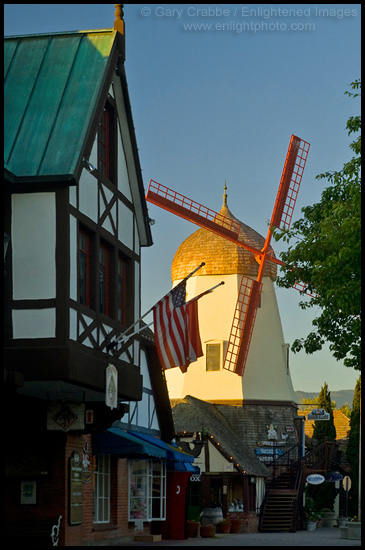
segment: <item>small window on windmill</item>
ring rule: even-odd
[[[289,374],[289,357],[290,345],[288,344],[283,344],[282,346],[284,354],[284,358],[286,367],[287,374]]]
[[[211,343],[206,345],[206,371],[219,371],[221,367],[221,343]]]

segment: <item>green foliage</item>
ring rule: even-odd
[[[282,239],[290,244],[295,238],[295,244],[289,246],[288,251],[280,255],[286,266],[282,268],[282,275],[277,280],[278,286],[289,288],[298,280],[305,283],[306,289],[314,296],[300,303],[303,309],[314,307],[321,313],[312,322],[314,330],[305,337],[296,339],[291,347],[294,353],[304,349],[306,353],[311,354],[321,349],[327,341],[334,358],[344,361],[345,366],[360,370],[361,346],[361,181],[360,173],[361,156],[361,134],[349,145],[354,155],[339,172],[327,172],[317,176],[317,180],[327,180],[330,184],[323,192],[319,203],[302,208],[303,217],[294,223],[290,230],[272,230],[275,240]],[[361,116],[354,116],[349,119],[346,126],[349,135],[360,132]],[[351,86],[354,91],[361,87],[361,81],[355,81]],[[359,94],[347,92],[350,97],[356,98]]]
[[[322,408],[326,410],[330,415],[330,419],[327,421],[315,421],[314,423],[313,438],[318,440],[318,443],[322,443],[326,436],[330,441],[334,441],[336,438],[336,429],[334,423],[333,411],[330,392],[329,392],[327,383],[325,382],[318,397],[318,408]]]
[[[316,507],[320,510],[326,509],[333,512],[334,507],[334,503],[337,492],[335,485],[335,483],[326,481],[317,487],[316,485],[316,490],[314,499]]]
[[[334,502],[337,492],[334,483],[330,482],[325,482],[319,485],[307,485],[305,491],[305,511],[307,519],[311,514],[317,514],[324,509],[333,510]]]
[[[351,411],[350,404],[347,402],[343,404],[339,409],[343,414],[349,418],[351,417]]]

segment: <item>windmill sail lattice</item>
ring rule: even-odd
[[[148,201],[204,228],[214,232],[253,253],[259,265],[258,273],[256,281],[243,275],[240,287],[224,363],[224,368],[241,376],[244,372],[261,292],[264,269],[266,262],[270,261],[280,265],[286,265],[274,256],[270,246],[273,228],[289,229],[310,145],[296,136],[292,135],[290,141],[279,187],[265,243],[261,250],[250,245],[240,237],[240,223],[230,219],[156,182],[151,180],[146,197]]]
[[[243,276],[241,280],[237,303],[234,315],[227,349],[225,357],[224,368],[242,376],[246,362],[251,339],[261,292],[262,284],[250,278]]]

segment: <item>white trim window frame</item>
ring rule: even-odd
[[[225,342],[218,340],[213,340],[205,342],[205,354],[206,364],[205,366],[206,372],[218,372],[222,370],[223,364],[223,358],[225,350]]]
[[[110,455],[99,455],[97,458],[97,467],[94,473],[95,477],[94,504],[94,516],[93,523],[98,524],[111,522],[110,521]]]
[[[166,461],[162,459],[130,459],[128,462],[129,469],[128,470],[128,521],[160,521],[166,519]]]

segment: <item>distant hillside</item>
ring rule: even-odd
[[[339,391],[331,391],[331,399],[336,402],[336,407],[339,408],[345,403],[349,403],[351,409],[352,407],[354,392],[354,390],[341,390]],[[312,399],[319,396],[319,392],[305,392],[300,390],[295,392],[296,396],[298,400],[298,404],[302,402],[303,398],[308,399]]]

